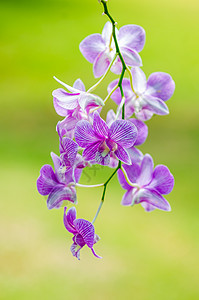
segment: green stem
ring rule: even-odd
[[[104,183],[100,184],[92,185],[85,185],[77,183],[75,183],[76,186],[86,188],[91,188],[100,187],[104,185]]]
[[[107,186],[108,184],[114,176],[116,173],[121,167],[121,162],[120,160],[118,166],[107,180],[104,184],[104,188],[102,194],[101,201],[95,216],[92,222],[92,224],[94,223],[97,218],[98,215],[104,202],[106,191]]]
[[[127,71],[129,75],[130,83],[132,90],[135,94],[136,94],[136,93],[133,86],[133,79],[131,71],[130,71],[129,67],[127,67]]]
[[[110,20],[112,24],[112,35],[114,40],[116,51],[116,53],[119,57],[121,61],[122,65],[122,71],[119,79],[118,86],[120,89],[121,95],[123,99],[124,96],[124,91],[123,93],[122,83],[124,76],[125,72],[127,69],[127,67],[125,63],[122,55],[120,51],[117,39],[115,30],[116,26],[116,22],[115,21],[109,13],[108,11],[107,2],[105,0],[101,0],[102,5],[103,3],[104,10],[104,14],[106,14]],[[122,119],[125,119],[125,104],[124,102],[122,109]]]

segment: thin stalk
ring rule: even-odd
[[[104,186],[104,183],[93,185],[85,185],[77,183],[75,185],[79,187],[88,188],[92,188]]]
[[[121,168],[121,163],[120,160],[118,166],[107,180],[103,185],[104,187],[101,199],[101,201],[95,216],[92,222],[92,224],[94,223],[97,218],[98,215],[104,202],[106,190],[108,184],[114,176],[118,170],[119,169]]]
[[[119,57],[122,64],[122,71],[119,79],[118,86],[120,88],[122,99],[124,96],[124,91],[123,93],[122,83],[124,76],[125,72],[127,69],[127,67],[125,63],[122,55],[120,51],[117,39],[115,30],[116,26],[117,23],[115,21],[109,13],[108,11],[107,2],[105,0],[101,0],[102,5],[103,3],[104,10],[104,14],[107,15],[110,20],[112,24],[112,35],[114,40],[116,51],[116,53]],[[122,109],[122,119],[125,119],[125,104],[124,102]]]
[[[133,86],[133,79],[132,74],[129,68],[127,66],[127,69],[126,69],[129,75],[130,83],[132,91],[136,94]]]

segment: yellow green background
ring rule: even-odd
[[[141,150],[152,155],[156,164],[166,164],[175,176],[175,186],[173,191],[167,198],[173,210],[169,213],[158,211],[146,213],[141,206],[130,207],[122,207],[120,203],[124,191],[120,188],[116,176],[108,187],[104,205],[96,223],[96,230],[101,239],[95,247],[96,252],[104,258],[100,260],[96,259],[86,247],[81,251],[81,260],[77,261],[70,253],[71,235],[65,231],[62,221],[63,209],[48,211],[43,197],[37,193],[36,182],[41,166],[46,163],[51,163],[50,152],[58,153],[58,139],[55,129],[57,121],[61,119],[54,111],[51,94],[52,90],[59,87],[53,78],[54,75],[71,85],[80,77],[88,88],[96,82],[92,74],[92,66],[84,59],[79,50],[79,44],[83,38],[92,33],[101,32],[107,18],[102,15],[102,9],[97,0],[50,0],[20,1],[3,0],[0,5],[0,58],[1,72],[0,91],[1,97],[0,120],[1,139],[0,171],[1,192],[0,209],[0,300],[67,299],[90,299],[183,300],[199,300],[199,256],[198,218],[199,204],[198,188],[199,182],[198,170],[199,122],[199,4],[198,0],[169,0],[165,1],[153,0],[134,1],[130,0],[109,0],[109,10],[118,23],[118,27],[128,24],[138,24],[146,29],[146,45],[141,54],[143,61],[143,69],[147,75],[156,71],[170,72],[176,83],[175,95],[167,102],[171,114],[163,117],[156,116],[148,122],[149,136]],[[100,200],[101,190],[78,189],[78,217],[92,220]],[[82,183],[102,182],[109,174],[109,170],[100,168],[96,170],[88,170],[82,177]],[[107,83],[114,78],[111,74],[107,80],[97,91],[101,97],[105,97]],[[113,105],[110,99],[108,107]]]

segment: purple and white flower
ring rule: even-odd
[[[156,72],[151,74],[147,81],[145,74],[139,67],[131,68],[132,77],[133,79],[133,83],[134,93],[131,87],[130,80],[125,77],[122,84],[123,85],[124,95],[126,100],[125,105],[125,114],[126,118],[131,117],[134,112],[137,118],[143,121],[149,120],[153,114],[161,115],[165,115],[169,113],[168,107],[165,103],[173,94],[175,88],[175,84],[172,78],[169,74],[161,72]],[[112,100],[113,100],[119,105],[121,101],[121,94],[118,88],[111,96]],[[114,80],[108,87],[108,93],[115,87],[119,80]]]
[[[72,87],[66,84],[55,77],[56,81],[58,82],[66,88],[69,92],[66,92],[64,89],[60,88],[54,90],[52,94],[53,96],[54,107],[58,115],[63,116],[68,116],[76,118],[76,119],[82,115],[83,115],[84,118],[85,113],[88,114],[89,110],[98,106],[103,106],[104,104],[103,100],[98,96],[87,92],[85,91],[85,87],[83,83],[80,79],[77,79]]]
[[[95,230],[93,224],[90,222],[86,220],[82,219],[76,219],[76,211],[75,207],[70,208],[66,215],[66,210],[67,208],[65,206],[64,211],[64,217],[63,219],[65,228],[71,233],[74,235],[73,238],[73,243],[71,247],[71,251],[73,256],[75,256],[79,261],[80,257],[80,250],[86,245],[90,248],[92,252],[97,258],[102,258],[96,254],[93,248],[94,245],[99,239],[98,235],[95,234]]]
[[[135,125],[137,129],[137,137],[135,142],[133,146],[127,149],[127,151],[131,159],[131,163],[136,162],[136,163],[140,163],[143,158],[143,153],[134,146],[138,146],[144,143],[148,135],[148,128],[146,124],[140,120],[133,118],[127,120],[131,122]],[[109,110],[107,114],[106,121],[109,126],[116,120],[116,115],[112,109],[110,110]],[[117,166],[117,164],[115,163],[113,164],[114,157],[113,159],[112,157],[112,163],[113,167]]]
[[[75,133],[75,139],[80,147],[85,148],[83,152],[83,156],[87,161],[94,160],[99,164],[104,165],[108,165],[110,161],[110,154],[113,153],[120,160],[127,164],[131,163],[130,157],[126,149],[132,147],[136,140],[137,136],[137,129],[135,125],[128,121],[124,120],[117,120],[113,122],[109,128],[104,120],[100,117],[98,112],[94,112],[93,126],[87,121],[79,121],[76,126]]]
[[[122,201],[122,205],[129,206],[140,203],[144,207],[146,211],[151,211],[157,208],[161,210],[170,211],[171,209],[170,205],[167,200],[161,195],[168,194],[172,191],[174,184],[174,178],[167,167],[163,165],[157,165],[153,171],[153,161],[150,155],[146,154],[143,159],[141,165],[134,163],[131,165],[122,165],[127,175],[130,182],[128,183],[122,171],[123,170],[118,170],[118,178],[120,183],[123,188],[127,190],[123,197]],[[132,185],[129,185],[131,181]]]
[[[45,165],[41,168],[39,177],[37,180],[37,188],[39,193],[44,196],[48,195],[47,201],[47,205],[48,209],[59,208],[61,207],[64,200],[67,200],[73,203],[77,202],[76,201],[76,191],[74,187],[74,179],[77,183],[80,178],[82,170],[80,169],[74,169],[76,170],[71,169],[67,171],[67,167],[63,167],[62,161],[56,154],[52,153],[51,154],[54,163],[55,173],[50,165]]]
[[[84,57],[91,63],[93,63],[93,71],[95,77],[101,77],[105,73],[113,59],[116,53],[115,45],[112,34],[112,24],[108,21],[103,28],[102,34],[94,34],[90,35],[83,40],[80,44],[80,50]],[[143,28],[137,25],[126,25],[117,30],[116,28],[116,35],[120,50],[125,62],[129,66],[141,66],[142,62],[141,58],[138,53],[143,49],[145,41],[145,32]],[[118,57],[111,68],[111,71],[117,74],[121,73],[122,67],[121,61]]]

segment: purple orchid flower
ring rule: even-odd
[[[153,161],[150,155],[146,154],[143,159],[141,165],[134,163],[130,166],[126,165],[123,165],[124,170],[125,170],[129,180],[132,182],[132,186],[127,182],[123,173],[121,170],[118,170],[118,178],[120,183],[123,188],[127,190],[123,197],[122,201],[122,205],[129,206],[140,203],[144,207],[146,211],[151,211],[157,208],[161,210],[170,211],[171,210],[170,205],[167,201],[161,194],[168,194],[172,191],[174,184],[174,178],[167,167],[163,165],[157,165],[153,171]],[[136,183],[137,187],[134,187]]]
[[[99,106],[103,106],[104,104],[103,100],[98,96],[93,94],[91,94],[85,91],[85,87],[83,83],[80,79],[77,79],[72,87],[66,84],[55,77],[56,81],[58,82],[66,88],[69,92],[66,92],[65,90],[61,88],[54,90],[52,94],[53,96],[54,107],[58,115],[63,116],[72,117],[77,119],[77,116],[81,117],[83,115],[88,114],[89,110],[92,108]]]
[[[108,21],[103,28],[102,34],[94,34],[90,35],[83,40],[80,44],[80,50],[84,57],[91,63],[93,63],[93,71],[95,77],[99,77],[103,75],[106,71],[114,57],[116,52],[114,41],[112,35],[112,24]],[[124,59],[125,63],[129,66],[142,66],[142,61],[138,53],[143,49],[145,41],[145,32],[143,28],[137,25],[125,25],[118,30],[116,29],[117,38],[121,53]],[[121,73],[122,67],[121,61],[118,57],[111,68],[112,72],[117,74]]]
[[[173,94],[175,88],[175,84],[172,78],[169,74],[161,72],[156,72],[151,74],[147,81],[145,75],[143,71],[138,67],[131,69],[132,76],[133,80],[133,85],[135,93],[133,92],[131,87],[130,82],[127,78],[124,78],[123,83],[124,94],[126,99],[125,111],[125,115],[127,118],[131,117],[134,113],[139,120],[145,121],[150,119],[154,113],[158,115],[165,115],[169,113],[168,107],[165,103]],[[112,100],[116,101],[116,104],[120,104],[121,100],[121,94],[118,88],[111,96]],[[114,80],[108,87],[108,92],[110,92],[118,82],[118,80]]]
[[[148,135],[148,128],[146,124],[140,120],[133,118],[127,120],[131,122],[136,126],[137,130],[137,137],[135,142],[133,146],[127,149],[127,151],[131,159],[131,163],[139,163],[142,161],[143,157],[143,155],[141,151],[134,146],[138,146],[144,143]],[[112,110],[109,110],[107,114],[106,121],[109,126],[116,120],[116,116],[115,112],[111,109]],[[109,164],[110,167],[115,167],[116,164],[113,162],[114,158],[112,157],[111,165]]]
[[[67,171],[67,168],[62,166],[62,161],[55,153],[50,153],[54,163],[55,173],[50,165],[45,165],[41,168],[39,177],[37,180],[37,186],[38,192],[42,195],[48,195],[47,201],[47,205],[48,209],[59,208],[61,207],[64,200],[67,200],[73,203],[77,202],[76,201],[76,191],[74,187],[71,183],[74,183],[74,179],[77,183],[80,178],[82,170],[80,169],[75,169],[74,171],[71,169]]]
[[[126,149],[132,147],[137,137],[137,130],[134,124],[128,121],[122,120],[117,120],[113,122],[109,128],[103,119],[100,117],[98,112],[94,112],[93,126],[87,121],[79,121],[76,126],[75,133],[75,137],[76,141],[80,147],[85,148],[83,152],[83,156],[87,161],[94,160],[99,164],[104,165],[108,165],[110,161],[110,154],[114,153],[117,158],[125,163],[130,164],[131,162],[129,155]]]
[[[90,248],[92,252],[97,258],[102,258],[96,254],[93,248],[93,246],[99,239],[98,235],[95,234],[95,230],[93,224],[90,222],[86,220],[82,219],[76,219],[76,211],[75,207],[70,208],[66,215],[66,211],[67,207],[65,207],[64,210],[64,217],[63,219],[65,228],[71,233],[74,235],[73,238],[73,243],[71,247],[71,251],[73,256],[75,256],[79,261],[80,257],[80,250],[86,245]]]

